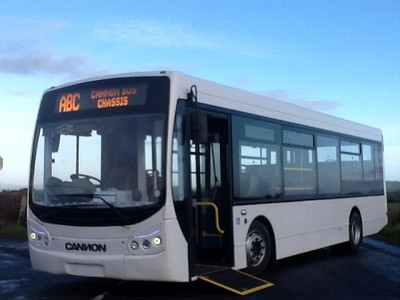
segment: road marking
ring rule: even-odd
[[[125,282],[121,281],[117,283],[109,289],[109,290],[102,293],[98,295],[91,299],[92,300],[102,300],[110,293],[112,289],[122,286],[124,283]]]
[[[1,290],[2,294],[9,293],[10,293],[20,288],[20,283],[25,282],[23,281],[28,281],[28,278],[22,278],[20,279],[1,280],[0,282]]]

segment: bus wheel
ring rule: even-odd
[[[247,265],[246,272],[250,273],[255,275],[261,273],[267,266],[269,262],[271,255],[271,246],[270,235],[268,229],[259,221],[255,220],[251,225],[247,234],[246,241],[246,245]]]
[[[357,252],[362,243],[363,239],[362,221],[360,216],[359,213],[353,213],[350,218],[349,225],[349,237],[348,248],[353,252]]]

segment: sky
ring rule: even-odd
[[[50,87],[93,76],[140,71],[176,70],[198,77],[282,100],[381,129],[384,135],[385,179],[400,181],[400,0],[251,0],[126,0],[44,1],[3,0],[0,12],[0,155],[3,159],[3,168],[0,172],[0,190],[27,187],[31,146],[36,115],[43,91]]]

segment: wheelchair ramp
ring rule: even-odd
[[[205,281],[230,291],[240,295],[245,295],[273,286],[273,283],[266,281],[248,274],[241,271],[230,269],[225,269],[219,271],[199,276],[198,275],[198,279]]]

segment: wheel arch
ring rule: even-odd
[[[362,223],[363,221],[362,215],[360,209],[356,206],[352,207],[352,208],[349,215],[348,220],[350,223],[350,220],[353,214],[356,213],[360,216],[360,217]]]
[[[264,216],[256,216],[258,217],[254,218],[252,222],[257,221],[263,224],[269,232],[270,233],[271,251],[271,260],[274,261],[276,260],[276,249],[275,234],[272,226],[270,221]]]

